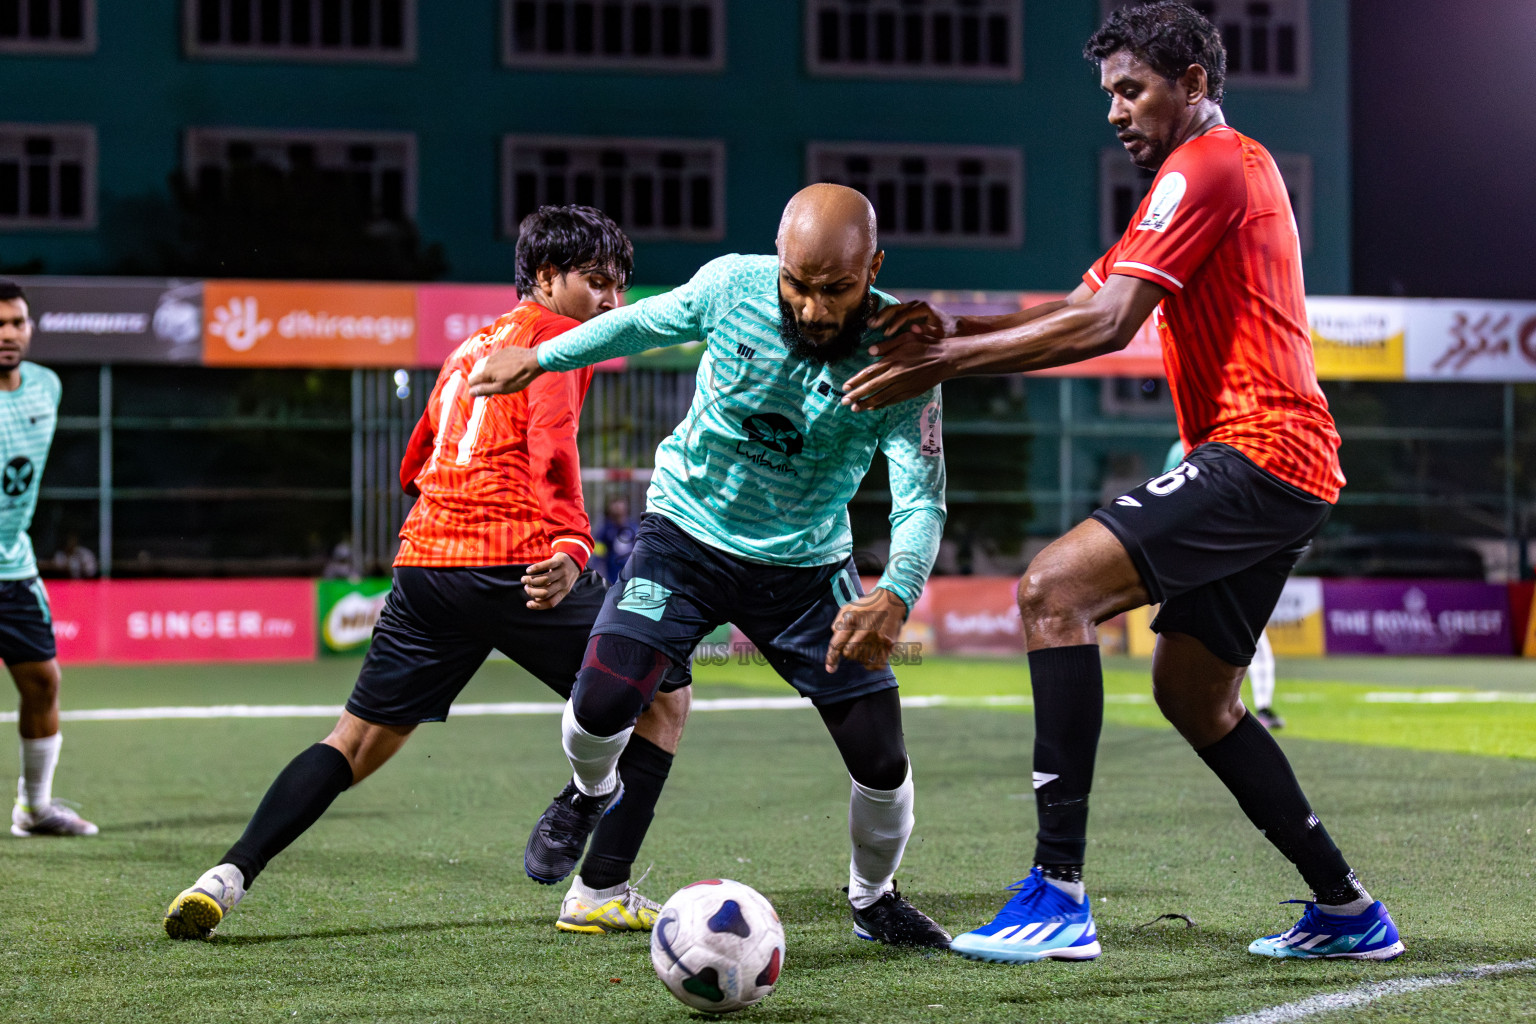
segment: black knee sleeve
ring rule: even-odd
[[[651,703],[666,673],[671,667],[671,661],[659,651],[642,643],[615,634],[598,634],[589,640],[583,664],[572,692],[572,710],[580,727],[595,736],[611,736],[633,725],[643,710]]]

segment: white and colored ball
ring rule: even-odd
[[[658,976],[675,997],[690,1007],[706,1012],[725,1013],[753,1005],[774,991],[785,957],[785,937],[781,921],[769,901],[750,886],[731,880],[704,880],[681,889],[664,904],[651,935],[651,959]]]

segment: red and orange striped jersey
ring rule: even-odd
[[[413,433],[400,469],[403,488],[420,496],[400,531],[401,545],[395,566],[447,567],[529,564],[548,559],[557,547],[584,568],[593,548],[589,520],[584,508],[576,436],[580,410],[591,380],[592,369],[543,374],[523,393],[474,398],[468,394],[468,377],[491,353],[508,346],[531,348],[576,326],[578,322],[526,300],[460,345],[443,365],[424,414]]]
[[[1316,376],[1306,310],[1299,239],[1289,196],[1274,160],[1260,144],[1224,125],[1181,145],[1168,157],[1121,239],[1084,275],[1085,284],[1097,291],[1112,273],[1142,278],[1171,291],[1156,312],[1166,373],[1186,451],[1206,442],[1228,443],[1278,478],[1331,503],[1345,482],[1338,459],[1339,436]]]

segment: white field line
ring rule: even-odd
[[[1499,974],[1536,970],[1536,959],[1527,960],[1480,965],[1442,975],[1408,977],[1364,985],[1334,993],[1327,993],[1249,1013],[1226,1018],[1219,1024],[1285,1024],[1316,1015],[1360,1006],[1385,998],[1461,983]]]
[[[233,704],[204,706],[172,706],[70,710],[61,713],[61,720],[70,722],[193,719],[287,718],[336,718],[343,710],[343,705],[258,705]],[[712,698],[695,700],[691,706],[694,711],[785,710],[812,707],[809,701],[797,696],[780,697]],[[453,705],[452,717],[545,715],[559,715],[565,705],[557,702],[505,702],[501,703],[464,703]],[[901,704],[906,708],[957,707],[1023,707],[1031,705],[1028,697],[1014,695],[970,698],[937,695],[904,697]],[[0,713],[0,723],[17,721],[16,712]]]
[[[72,710],[61,712],[61,720],[68,722],[196,719],[283,718],[336,718],[343,710],[342,705],[235,705],[173,706]],[[1505,703],[1536,704],[1536,693],[1485,691],[1401,692],[1380,691],[1363,693],[1356,699],[1366,703],[1442,704],[1451,703]],[[1033,706],[1029,695],[969,696],[926,695],[902,697],[901,705],[909,709],[944,707],[971,708]],[[694,700],[693,711],[786,710],[813,706],[806,699],[796,696],[777,697],[713,698]],[[457,703],[451,711],[456,717],[560,714],[564,705],[554,702]],[[1105,704],[1150,705],[1153,701],[1151,694],[1106,694]],[[18,717],[17,712],[0,712],[0,723],[15,723]]]

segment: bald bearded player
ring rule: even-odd
[[[623,791],[616,765],[638,716],[650,704],[669,666],[685,663],[701,639],[723,622],[735,623],[786,681],[815,704],[851,776],[849,897],[856,936],[893,945],[948,947],[951,937],[895,890],[894,875],[914,825],[914,793],[890,652],[931,571],[945,517],[939,393],[937,387],[868,418],[841,405],[840,382],[870,364],[868,317],[895,300],[871,288],[882,264],[872,206],[852,189],[822,184],[800,191],[784,210],[777,241],[778,257],[730,255],[707,263],[684,287],[612,312],[535,349],[499,351],[470,380],[476,396],[519,391],[544,372],[565,371],[652,348],[701,339],[706,343],[691,411],[657,450],[652,483],[632,553],[597,620],[563,723],[563,739],[583,813],[556,799],[528,840],[527,862],[552,873],[578,860],[588,834]],[[847,506],[879,449],[890,466],[892,544],[889,565],[873,591],[864,595],[854,564]]]

